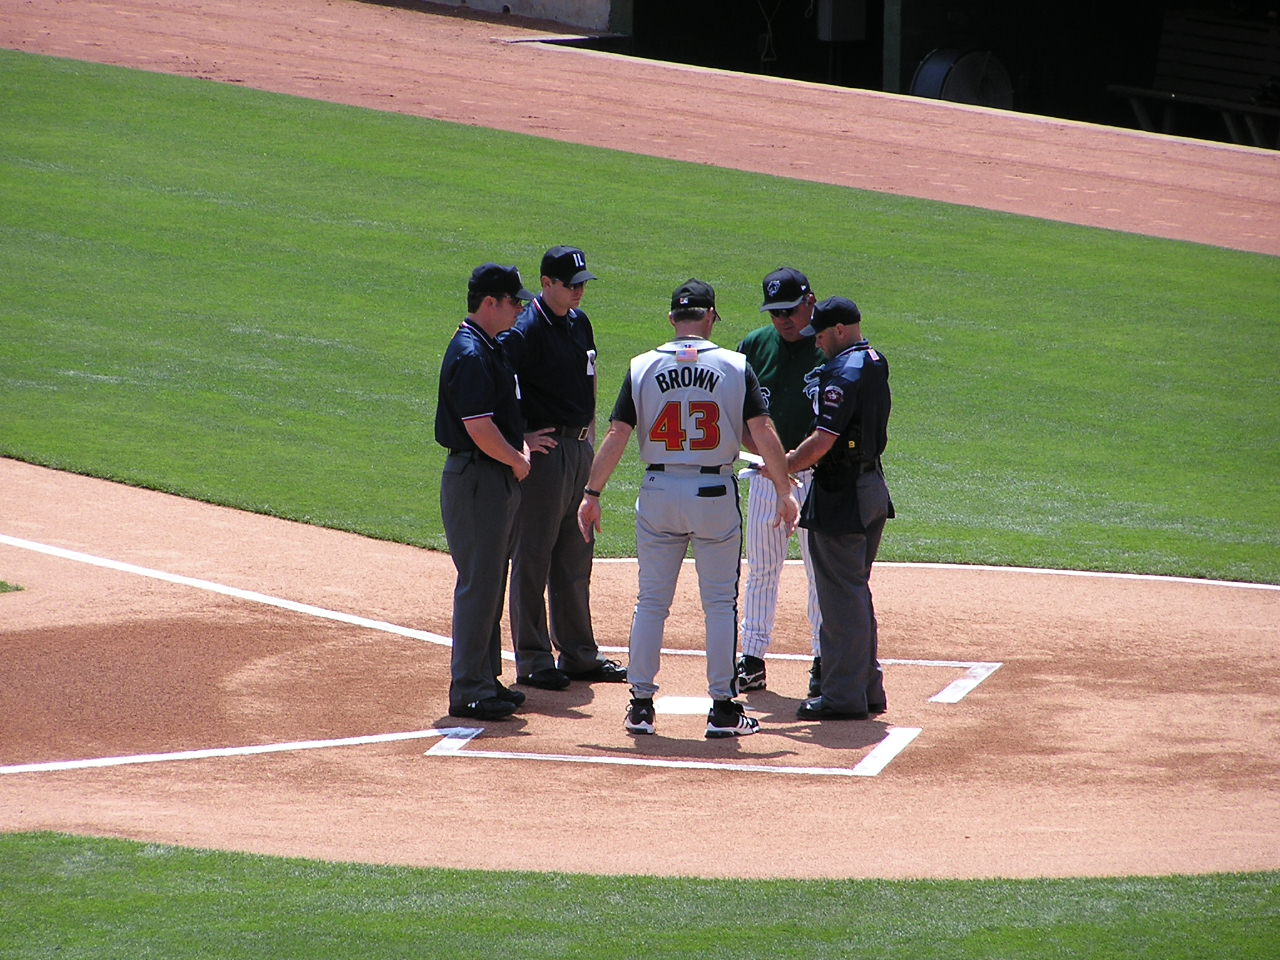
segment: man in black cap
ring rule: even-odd
[[[638,594],[630,632],[628,678],[633,693],[624,728],[637,735],[655,733],[655,694],[665,625],[684,558],[692,544],[706,629],[706,674],[711,703],[704,737],[714,739],[754,734],[760,726],[734,698],[738,586],[742,534],[737,482],[732,470],[747,423],[777,488],[776,522],[793,531],[799,510],[785,466],[785,453],[771,422],[754,373],[742,354],[718,346],[709,339],[718,317],[712,285],[692,278],[673,292],[669,319],[676,336],[652,350],[631,359],[577,517],[582,537],[589,541],[601,527],[600,496],[634,432],[646,470],[636,507]]]
[[[441,510],[446,537],[457,574],[453,607],[449,714],[491,721],[511,716],[526,697],[505,687],[498,679],[502,671],[500,623],[516,513],[521,497],[520,483],[529,474],[531,451],[524,437],[524,420],[518,404],[515,375],[495,337],[511,327],[531,293],[525,289],[516,267],[487,263],[473,270],[468,287],[467,314],[445,350],[441,369],[435,428],[436,441],[449,450],[441,480]]]
[[[825,361],[812,336],[801,333],[812,317],[816,297],[805,274],[791,267],[782,267],[764,276],[762,312],[767,312],[772,322],[749,333],[736,348],[746,356],[758,377],[784,449],[794,449],[807,435],[812,423],[812,406],[804,391],[806,375]],[[749,566],[742,601],[742,654],[737,663],[738,690],[745,692],[767,688],[765,656],[771,645],[779,591],[779,583],[790,540],[783,528],[772,523],[776,504],[773,483],[753,464],[739,474],[747,483],[746,551]],[[815,660],[810,676],[810,695],[817,695],[816,679],[820,672],[819,641],[821,618],[812,572],[807,531],[799,528],[797,534],[808,587],[807,612],[811,627],[811,647]],[[797,473],[798,499],[805,499],[812,477],[811,468]],[[755,450],[749,436],[745,446]]]
[[[882,670],[878,660],[877,624],[869,581],[886,522],[895,515],[880,458],[886,446],[891,404],[888,361],[862,337],[860,310],[852,300],[834,296],[817,304],[804,335],[813,335],[829,362],[818,369],[810,387],[815,418],[813,432],[787,455],[787,469],[792,472],[814,466],[813,482],[802,509],[800,525],[809,530],[812,562],[822,616],[820,692],[802,703],[797,712],[800,718],[824,720],[864,720],[887,710]]]
[[[518,376],[521,407],[531,442],[546,440],[545,451],[534,458],[518,514],[511,568],[510,623],[518,683],[543,689],[562,690],[573,680],[623,682],[627,673],[619,662],[602,657],[593,634],[589,592],[594,547],[577,532],[577,511],[592,463],[595,438],[596,348],[591,320],[580,308],[586,283],[597,278],[587,269],[584,251],[572,246],[555,246],[545,252],[541,264],[541,294],[528,305],[511,330],[499,338]]]

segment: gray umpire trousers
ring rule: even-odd
[[[858,500],[865,532],[832,534],[811,527],[809,543],[822,618],[820,633],[821,693],[824,702],[835,710],[848,713],[867,713],[869,704],[882,705],[886,701],[882,669],[878,660],[877,623],[869,581],[887,519],[888,491],[879,471],[858,477]]]
[[[522,493],[512,469],[478,453],[456,453],[448,455],[442,475],[440,501],[445,534],[457,575],[453,603],[450,703],[452,708],[497,695],[496,680],[502,673],[501,621],[509,560],[513,542],[515,517]]]
[[[594,458],[590,441],[556,435],[557,446],[546,453],[534,453],[531,472],[522,483],[522,497],[516,523],[516,534],[511,566],[510,627],[518,677],[556,666],[569,672],[590,671],[601,659],[593,630],[590,606],[590,584],[594,544],[585,542],[577,526],[577,512]],[[558,664],[553,651],[560,651]]]

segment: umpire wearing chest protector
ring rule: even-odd
[[[802,719],[865,719],[888,709],[881,668],[878,659],[877,626],[869,580],[886,522],[895,515],[880,459],[886,445],[891,404],[888,361],[862,337],[860,312],[854,301],[834,296],[817,304],[806,335],[814,335],[828,362],[814,371],[806,386],[815,410],[814,431],[786,456],[790,472],[814,466],[813,482],[801,512],[800,526],[807,528],[821,613],[821,694],[803,701],[797,712]]]

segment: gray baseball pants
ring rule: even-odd
[[[742,537],[737,479],[726,466],[721,475],[700,474],[697,467],[668,467],[664,473],[646,472],[637,503],[636,529],[639,587],[630,636],[628,679],[635,698],[652,697],[660,687],[656,682],[665,627],[683,561],[692,544],[705,625],[706,669],[709,695],[714,699],[731,699],[736,693],[735,666],[737,654],[737,594]]]

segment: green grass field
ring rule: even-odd
[[[0,57],[0,273],[4,284],[0,387],[10,414],[0,435],[0,454],[271,514],[443,550],[437,484],[443,453],[433,440],[436,381],[441,352],[464,309],[462,292],[471,267],[490,258],[518,264],[531,277],[546,246],[563,241],[583,246],[597,275],[585,301],[598,329],[605,415],[629,358],[664,338],[670,290],[692,274],[715,283],[725,318],[716,335],[729,344],[761,322],[759,278],[781,262],[803,267],[821,295],[850,294],[864,308],[866,332],[892,362],[895,408],[886,465],[900,516],[885,539],[884,559],[1046,566],[1280,582],[1276,316],[1278,259],[580,147],[163,76],[4,52]],[[606,499],[602,556],[634,553],[630,511],[639,468],[632,451]]]
[[[718,286],[725,344],[759,324],[759,278],[783,262],[806,270],[821,295],[849,294],[864,308],[866,332],[892,361],[895,406],[887,468],[900,515],[885,538],[885,559],[1032,565],[1280,582],[1277,416],[1277,259],[592,149],[90,64],[0,52],[0,455],[431,548],[444,548],[437,505],[441,452],[432,439],[436,376],[471,267],[493,258],[535,275],[542,250],[561,241],[583,246],[597,275],[585,303],[598,328],[607,408],[630,355],[663,340],[669,291],[693,274]],[[1277,938],[1277,875],[985,883],[770,883],[418,871],[281,861],[65,837],[0,836],[0,952],[6,956],[717,957],[1272,957]],[[632,455],[607,494],[603,556],[633,552],[630,503],[639,468]]]
[[[129,957],[199,958],[430,958],[434,960],[517,957],[523,960],[582,958],[768,960],[995,960],[999,958],[1107,958],[1135,960],[1271,957],[1280,931],[1280,873],[1096,880],[984,881],[750,881],[421,870],[269,858],[44,834],[0,836],[0,908],[24,922],[0,924],[0,954],[11,959]]]

